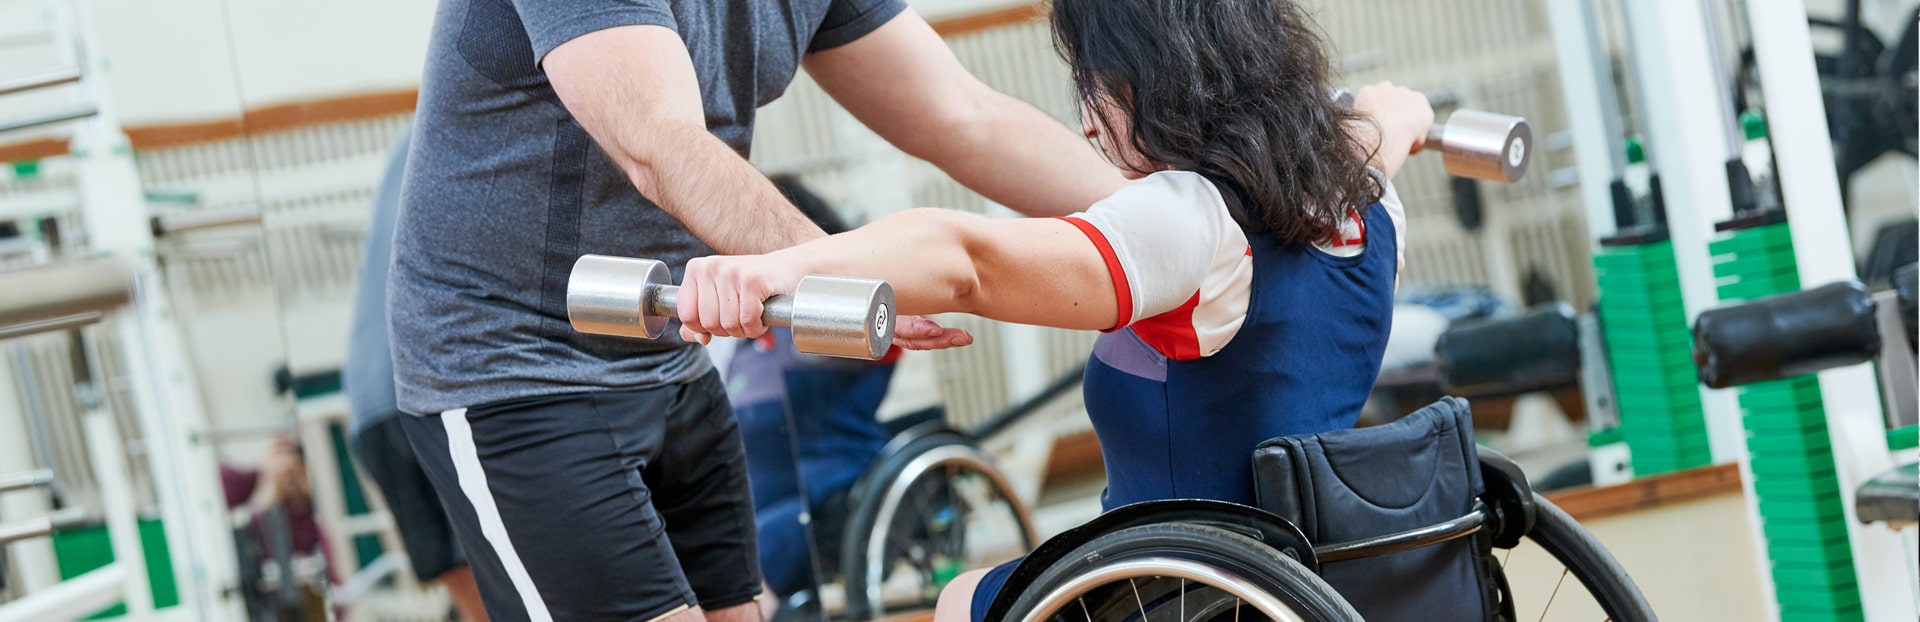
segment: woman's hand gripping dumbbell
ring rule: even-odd
[[[1447,171],[1452,175],[1505,183],[1518,182],[1527,171],[1533,151],[1531,144],[1533,138],[1530,125],[1525,118],[1469,109],[1457,109],[1442,123],[1432,123],[1424,141],[1413,145],[1411,152],[1436,151],[1441,153]],[[1334,98],[1348,108],[1367,112],[1370,102],[1360,95],[1406,96],[1406,91],[1388,84],[1363,87],[1359,93],[1345,88],[1334,89]]]
[[[791,294],[773,295],[757,305],[739,304],[739,309],[760,308],[754,316],[719,322],[739,337],[757,336],[771,326],[791,327],[797,349],[806,353],[872,360],[882,358],[898,336],[906,347],[955,347],[972,342],[965,331],[944,329],[922,317],[896,318],[893,291],[886,281],[818,275],[794,275]],[[585,333],[653,339],[663,335],[670,318],[710,325],[716,318],[688,317],[688,313],[703,313],[718,309],[718,294],[735,290],[694,285],[692,290],[674,286],[667,265],[658,261],[585,254],[576,263],[568,281],[567,309],[573,329]],[[683,339],[705,343],[707,335],[683,329]],[[700,300],[702,295],[716,300]]]

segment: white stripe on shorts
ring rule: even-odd
[[[542,598],[515,550],[489,489],[466,416],[467,409],[461,408],[442,412],[441,417],[448,439],[451,459],[455,468],[461,490],[473,507],[484,536],[493,548],[521,599],[530,619],[534,622],[551,622],[552,618]]]

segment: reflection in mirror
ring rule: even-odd
[[[253,618],[283,620],[433,618],[486,619],[446,517],[402,434],[385,331],[385,278],[419,63],[394,60],[415,55],[425,33],[421,3],[365,11],[222,2],[234,56],[234,90],[247,104],[236,146],[253,168],[249,185],[261,209],[267,256],[287,343],[280,374],[293,417],[275,448],[291,448],[302,473],[298,494],[255,521],[274,521],[292,537],[269,539],[257,553],[261,584],[248,592]],[[409,24],[421,29],[385,38],[383,30]],[[344,45],[357,32],[375,45]],[[290,46],[288,36],[324,38]],[[280,570],[288,556],[295,562],[291,573]]]
[[[71,619],[106,611],[140,617],[167,610],[230,617],[247,608],[246,591],[280,590],[283,603],[321,615],[325,583],[303,583],[300,577],[321,562],[309,555],[318,536],[286,519],[310,507],[288,400],[275,372],[286,358],[275,286],[267,262],[251,163],[236,152],[234,122],[245,117],[225,69],[231,66],[216,29],[154,27],[193,19],[170,8],[48,0],[0,5],[8,35],[1,44],[0,151],[12,165],[0,182],[0,289],[11,308],[0,324],[0,466],[0,478],[45,473],[0,501],[0,522],[8,536],[0,601],[25,619]],[[270,561],[261,551],[285,552]]]

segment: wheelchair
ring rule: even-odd
[[[1483,491],[1458,500],[1469,509],[1448,519],[1352,540],[1314,541],[1301,527],[1327,515],[1338,521],[1344,506],[1323,506],[1304,513],[1270,490],[1292,486],[1255,456],[1255,480],[1261,507],[1194,499],[1152,501],[1120,507],[1042,544],[1015,569],[986,615],[986,620],[1102,622],[1172,620],[1191,622],[1253,620],[1346,622],[1367,619],[1464,619],[1457,611],[1476,610],[1484,620],[1521,620],[1507,577],[1507,555],[1524,540],[1535,544],[1564,568],[1547,603],[1525,603],[1526,620],[1572,594],[1565,584],[1570,577],[1587,592],[1590,607],[1619,622],[1657,619],[1636,585],[1599,542],[1568,515],[1531,490],[1525,475],[1511,460],[1491,450],[1474,448],[1464,400],[1447,398],[1465,422],[1466,440],[1456,443],[1458,471],[1471,468]],[[1385,433],[1416,439],[1425,430],[1376,431],[1396,424],[1317,435],[1367,442]],[[1465,579],[1420,587],[1432,570],[1452,564],[1468,570]],[[1423,595],[1464,603],[1451,612],[1407,602]],[[1401,606],[1398,613],[1382,613],[1382,604]],[[1337,468],[1319,476],[1334,480],[1342,476]],[[1416,559],[1424,548],[1443,553]]]
[[[904,611],[931,610],[945,584],[965,569],[999,564],[1031,551],[1039,542],[1028,507],[976,443],[976,437],[947,427],[943,409],[935,406],[884,422],[891,439],[847,492],[827,497],[810,522],[820,566],[815,576],[826,578],[819,592],[805,590],[784,602],[775,620],[832,619],[869,620]]]

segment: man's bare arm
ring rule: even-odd
[[[1126,181],[1083,137],[1031,105],[991,89],[965,70],[944,42],[918,14],[909,9],[875,31],[843,46],[808,55],[804,67],[826,92],[862,122],[907,153],[932,162],[963,185],[1028,216],[1056,216],[1082,211],[1125,185]]]
[[[684,43],[672,29],[651,25],[612,28],[583,35],[555,48],[543,61],[543,67],[562,103],[622,169],[639,191],[683,223],[693,234],[722,254],[764,253],[825,236],[823,231],[796,209],[759,171],[706,129],[698,81]]]

